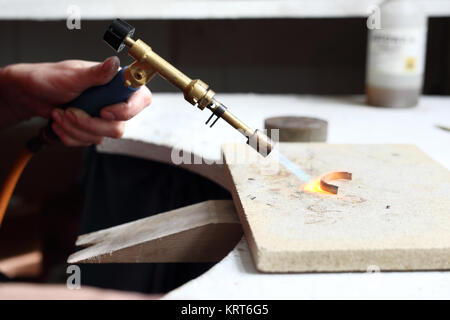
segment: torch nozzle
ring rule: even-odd
[[[274,142],[264,133],[258,130],[255,130],[248,126],[239,119],[234,115],[221,103],[215,99],[212,99],[212,104],[206,107],[212,111],[212,114],[205,124],[208,124],[215,114],[217,117],[210,126],[211,127],[217,122],[219,118],[223,119],[248,139],[247,143],[258,152],[265,157],[271,152],[274,146]]]

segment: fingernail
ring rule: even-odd
[[[71,121],[76,122],[77,122],[77,117],[75,113],[71,110],[66,110],[65,113],[66,115]]]
[[[107,72],[112,71],[116,72],[119,67],[120,63],[120,62],[118,58],[119,57],[113,56],[108,58],[102,63],[101,70],[102,68],[102,72]]]
[[[108,120],[115,120],[116,118],[114,114],[110,112],[109,112],[106,111],[102,113],[102,117]]]
[[[53,118],[56,122],[61,123],[62,121],[62,112],[59,110],[54,110],[53,114]]]

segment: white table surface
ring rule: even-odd
[[[253,128],[264,128],[264,119],[272,116],[291,115],[318,117],[328,121],[328,143],[367,143],[371,144],[396,143],[415,144],[438,162],[450,169],[450,133],[439,128],[435,125],[450,126],[450,97],[424,96],[417,107],[405,109],[377,108],[364,105],[364,96],[323,96],[289,95],[235,94],[221,94],[216,97],[228,107],[230,111]],[[123,139],[140,141],[170,148],[175,147],[190,150],[208,159],[219,159],[221,154],[220,147],[222,143],[246,140],[222,119],[211,129],[204,124],[211,113],[207,110],[201,111],[185,101],[181,93],[155,93],[150,107],[128,122]],[[119,140],[107,139],[98,149],[105,152],[115,152],[115,146],[124,143]]]

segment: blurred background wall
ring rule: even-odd
[[[367,33],[366,18],[326,18],[322,19],[273,19],[175,20],[129,20],[136,28],[136,36],[145,40],[157,52],[192,77],[203,79],[218,92],[296,93],[303,94],[364,94],[364,83]],[[82,20],[81,30],[67,30],[66,20],[56,21],[0,21],[0,36],[3,40],[0,52],[0,66],[12,63],[54,61],[69,59],[80,59],[101,60],[114,53],[101,39],[110,21]],[[450,94],[450,18],[431,17],[429,22],[426,69],[424,94]],[[177,91],[166,82],[156,77],[149,86],[154,91]],[[130,62],[125,53],[121,54],[122,64]]]

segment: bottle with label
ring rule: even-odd
[[[367,57],[366,76],[366,93],[368,105],[399,108],[416,106],[422,90],[425,65],[427,22],[427,17],[413,1],[405,0],[385,0],[374,14],[379,14],[377,23],[369,26]]]

